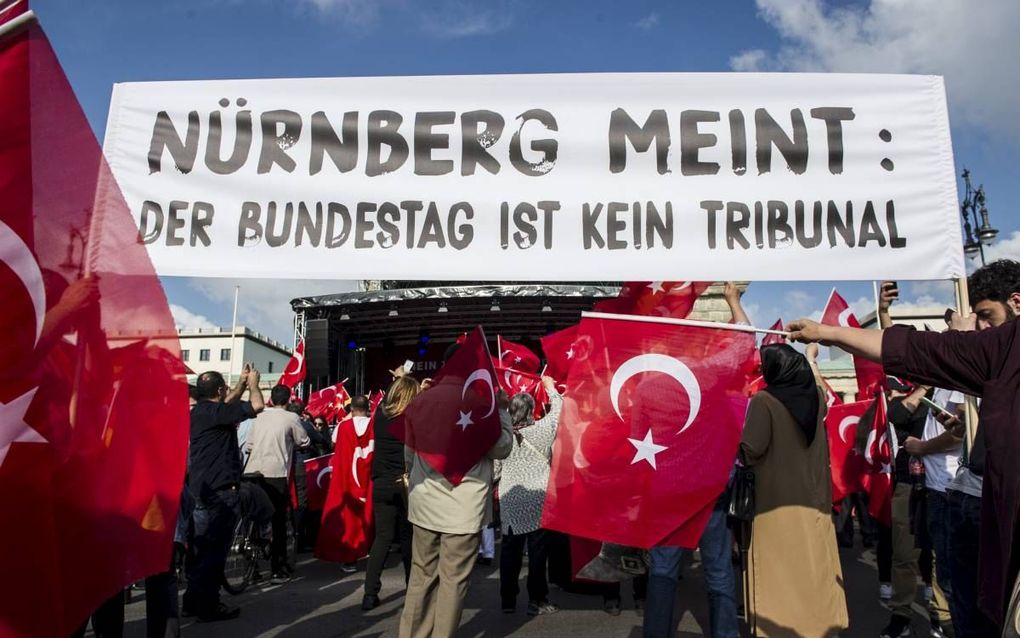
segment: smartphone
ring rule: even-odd
[[[934,410],[949,417],[958,418],[957,414],[950,412],[943,407],[937,404],[926,397],[921,397],[920,401]]]
[[[890,282],[887,282],[888,284],[887,288],[892,295],[896,298],[898,298],[898,284],[895,280]]]
[[[410,373],[412,370],[414,366],[414,362],[411,360],[405,360],[403,367],[405,373]]]

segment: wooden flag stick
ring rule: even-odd
[[[790,332],[760,328],[739,324],[661,317],[634,315],[626,315],[595,312],[581,312],[582,318],[590,318],[663,324],[718,329],[754,333],[760,333],[777,335],[789,338]]]

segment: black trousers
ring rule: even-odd
[[[853,516],[856,515],[862,539],[862,543],[866,546],[873,546],[877,543],[878,533],[876,524],[868,513],[868,506],[867,495],[862,492],[849,494],[842,502],[841,508],[836,517],[836,523],[837,539],[840,545],[846,547],[852,547],[854,534]]]
[[[146,638],[176,638],[180,636],[177,578],[174,551],[171,551],[170,570],[145,578]]]
[[[647,573],[633,578],[633,595],[635,602],[640,601],[644,601],[647,597],[648,577]],[[607,602],[612,600],[621,601],[621,583],[616,583],[608,583],[602,586],[603,599]]]
[[[239,494],[237,488],[217,491],[208,503],[198,503],[192,515],[194,528],[193,557],[183,604],[185,608],[197,615],[213,613],[219,605],[219,590],[222,583],[226,561],[237,520],[239,508]]]
[[[950,609],[956,638],[978,638],[997,635],[995,625],[978,607],[979,526],[981,522],[981,498],[950,489],[947,493],[949,508],[949,566],[951,585]]]
[[[91,616],[77,631],[72,634],[72,638],[80,638],[84,636],[90,619],[94,633],[97,638],[121,638],[124,633],[125,601],[125,593],[122,589],[99,606]]]
[[[274,509],[272,520],[272,529],[273,537],[270,549],[271,572],[275,573],[288,569],[287,558],[287,521],[290,496],[287,478],[264,478],[259,483],[271,501]]]
[[[372,499],[375,535],[368,558],[364,588],[366,596],[372,595],[377,596],[381,590],[381,575],[389,549],[395,539],[399,539],[405,574],[405,584],[409,579],[411,563],[411,551],[412,527],[408,520],[406,490],[395,480],[378,479],[374,481]]]
[[[513,534],[512,529],[502,538],[500,561],[500,590],[503,607],[513,607],[519,592],[519,577],[522,566],[525,544],[528,551],[528,565],[527,588],[530,602],[542,603],[547,601],[549,589],[547,575],[548,550],[545,531],[541,529],[525,534]]]

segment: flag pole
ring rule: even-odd
[[[751,333],[761,333],[781,336],[789,338],[790,332],[760,328],[744,325],[718,322],[636,315],[625,315],[597,312],[581,312],[582,318],[588,318],[662,324],[727,330]]]
[[[975,399],[971,395],[966,395],[964,417],[966,448],[968,457],[973,447],[978,425],[977,418],[977,411]],[[963,276],[956,279],[954,288],[956,299],[957,310],[963,316],[968,316],[971,311],[969,303],[969,290],[967,277]]]
[[[0,26],[0,42],[4,39],[15,35],[25,28],[37,22],[37,16],[32,10],[28,10]],[[15,4],[0,10],[0,15],[20,3],[16,2]]]
[[[236,351],[237,323],[237,317],[240,285],[235,285],[235,293],[233,307],[231,341],[230,360],[228,379],[228,386],[232,386],[233,382],[234,366]]]

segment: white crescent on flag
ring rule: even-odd
[[[360,488],[362,487],[359,480],[357,470],[357,463],[359,459],[363,459],[367,460],[370,454],[372,454],[374,450],[374,440],[369,442],[367,446],[361,447],[355,447],[352,459],[352,476],[355,483]]]
[[[319,471],[316,479],[316,483],[321,489],[322,485],[322,481],[324,477],[329,475],[333,472],[333,468],[331,464],[325,467]]]
[[[494,384],[490,371],[483,369],[477,369],[468,376],[462,387],[462,400],[466,395],[467,390],[472,383],[479,380],[484,382],[488,387],[490,395],[490,403],[488,412],[481,418],[486,418],[494,413],[496,405]]]
[[[0,221],[0,260],[8,266],[19,279],[30,297],[35,314],[35,340],[38,344],[45,317],[45,290],[41,270],[37,261],[29,248],[15,232],[5,222]]]
[[[679,430],[678,434],[686,430],[693,422],[699,413],[701,400],[701,388],[696,376],[684,363],[675,358],[659,354],[642,354],[631,358],[622,364],[613,375],[610,386],[610,396],[614,409],[622,421],[623,417],[619,405],[619,394],[626,381],[637,374],[644,372],[660,372],[668,375],[677,381],[687,392],[689,396],[689,415],[683,427]]]
[[[845,442],[849,442],[846,436],[846,432],[849,427],[857,425],[860,420],[860,416],[848,416],[841,420],[838,426],[838,432],[841,439]]]

